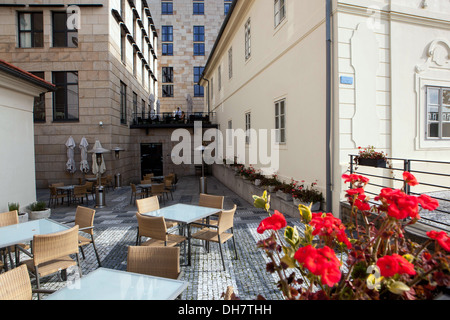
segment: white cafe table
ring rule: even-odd
[[[188,266],[192,265],[191,264],[191,239],[190,224],[196,221],[201,219],[208,218],[212,215],[220,213],[223,209],[212,208],[193,205],[177,204],[149,212],[141,214],[145,216],[163,217],[167,220],[177,222],[183,225],[187,226],[188,242]]]
[[[122,271],[103,268],[99,268],[94,271],[70,283],[65,287],[48,296],[45,300],[172,300],[178,297],[187,287],[187,282]]]

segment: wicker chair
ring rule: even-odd
[[[94,234],[93,230],[94,228],[94,224],[95,210],[86,207],[78,206],[75,215],[75,225],[79,225],[79,231],[90,235],[90,238],[87,238],[79,234],[78,237],[79,246],[84,260],[85,256],[84,252],[83,247],[87,245],[92,244],[98,263],[99,267],[101,267],[101,262],[95,243],[94,238]]]
[[[22,265],[0,275],[0,300],[32,300],[32,293],[44,293],[49,294],[55,292],[54,290],[32,290],[30,278],[27,269],[26,265]]]
[[[59,193],[55,186],[54,185],[50,185],[49,188],[50,194],[48,206],[49,206],[50,208],[53,203],[55,208],[58,203],[58,200],[61,199],[61,204],[65,203],[64,202],[64,198],[67,196],[63,193]]]
[[[234,220],[234,215],[236,211],[237,207],[235,204],[233,209],[225,211],[220,212],[217,226],[215,225],[202,225],[207,228],[205,228],[192,235],[192,239],[197,239],[202,240],[208,242],[213,242],[218,243],[223,265],[225,271],[226,269],[223,254],[222,248],[222,244],[229,240],[229,239],[233,239],[233,243],[236,257],[236,261],[238,258],[234,236],[233,230]],[[226,231],[231,230],[231,233]]]
[[[161,209],[160,208],[158,197],[154,196],[153,197],[136,200],[137,208],[138,213],[142,214],[157,210]],[[166,221],[166,229],[170,229],[179,225],[175,222],[170,221]]]
[[[88,197],[88,193],[86,185],[82,185],[84,186],[75,186],[74,188],[73,197],[75,202],[81,201],[79,202],[84,203],[84,198],[86,198],[86,202],[88,206],[89,201]]]
[[[0,213],[0,227],[6,227],[4,226],[14,225],[19,223],[18,214],[17,210],[8,212]],[[7,254],[9,257],[12,268],[13,266],[13,261],[11,253],[15,253],[16,265],[19,261],[19,251],[16,251],[16,246],[11,246],[7,248],[0,248],[0,253],[3,257],[4,264],[3,267],[6,271],[8,270],[7,259]],[[31,247],[29,245],[21,243],[17,244],[23,249],[27,250]]]
[[[180,279],[181,275],[180,268],[180,248],[176,247],[138,247],[128,246],[127,267],[127,271],[135,273],[143,274],[172,279]]]
[[[27,267],[29,272],[33,274],[36,278],[36,284],[38,291],[40,288],[40,278],[53,274],[62,270],[64,279],[66,269],[73,266],[78,266],[80,278],[82,275],[78,251],[78,237],[79,227],[77,225],[72,228],[64,231],[45,235],[36,235],[33,237],[32,248],[33,258],[23,262]],[[76,257],[76,262],[69,256],[73,253]],[[40,296],[38,293],[38,297],[40,300]]]
[[[131,195],[130,204],[134,203],[133,202],[133,197],[135,201],[136,201],[139,196],[140,199],[145,198],[143,197],[147,194],[145,192],[141,190],[137,190],[136,185],[132,183],[130,183],[132,192]]]

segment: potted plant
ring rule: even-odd
[[[355,158],[355,162],[357,165],[377,167],[380,168],[386,168],[388,163],[387,154],[386,154],[382,151],[376,151],[374,146],[369,146],[365,148],[359,147],[358,146],[359,152],[358,154]]]
[[[25,212],[25,213],[20,212],[20,207],[19,203],[8,203],[8,207],[9,211],[17,211],[18,215],[19,223],[27,222],[28,220],[28,213]]]
[[[46,207],[47,206],[46,202],[42,201],[38,201],[29,205],[27,208],[30,212],[29,213],[29,219],[32,220],[45,219],[50,217],[51,213],[51,209]]]
[[[311,211],[316,211],[320,210],[322,201],[324,200],[323,193],[318,190],[314,187],[317,185],[317,182],[313,182],[310,186],[302,188],[299,193],[299,199],[302,205],[309,206],[312,204]]]

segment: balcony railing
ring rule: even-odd
[[[164,112],[166,113],[152,114],[143,114],[141,113],[133,114],[133,119],[130,127],[131,129],[150,128],[180,128],[187,127],[185,128],[194,127],[195,122],[201,122],[203,127],[215,127],[216,119],[216,114],[212,112],[199,112],[187,113],[182,116],[175,116],[173,112]]]
[[[350,165],[349,169],[350,173],[356,173],[364,176],[370,178],[367,194],[378,195],[379,191],[383,188],[403,187],[405,193],[411,195],[427,194],[439,201],[440,207],[431,213],[424,210],[420,213],[421,218],[420,221],[429,225],[438,225],[445,230],[450,230],[450,162],[412,159],[394,158],[386,158],[391,165],[385,168],[364,166],[355,163],[356,155],[350,155]],[[403,171],[409,171],[416,177],[419,182],[419,186],[411,187],[403,181],[402,177]]]

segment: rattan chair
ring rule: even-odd
[[[95,243],[94,238],[94,234],[93,230],[94,228],[94,224],[95,210],[86,207],[78,206],[75,215],[75,225],[79,225],[79,231],[85,233],[91,237],[87,238],[79,234],[78,237],[79,246],[84,260],[85,256],[83,248],[85,246],[92,244],[98,263],[99,267],[101,267],[101,262]]]
[[[33,293],[43,293],[50,294],[56,291],[52,290],[33,290],[31,284],[30,278],[27,269],[26,265],[22,265],[0,275],[0,300],[32,300]]]
[[[52,203],[53,204],[55,208],[58,203],[58,200],[61,199],[61,204],[65,203],[64,202],[64,198],[67,196],[63,193],[59,193],[55,186],[54,185],[50,185],[49,188],[50,194],[48,206],[51,207]]]
[[[76,202],[81,201],[79,202],[84,203],[84,198],[86,198],[86,204],[88,205],[89,203],[88,194],[86,185],[82,185],[84,186],[76,186],[74,187],[73,196],[74,201]]]
[[[12,246],[5,248],[0,248],[0,253],[3,258],[4,263],[3,268],[8,271],[7,256],[9,257],[12,268],[14,267],[13,259],[12,258],[11,253],[15,253],[16,264],[19,263],[19,251],[16,251],[16,246]],[[17,210],[8,212],[0,213],[0,227],[6,227],[4,226],[14,225],[19,223],[18,213]],[[30,248],[28,244],[20,243],[17,245],[26,250]]]
[[[157,196],[152,197],[136,200],[137,210],[137,212],[141,214],[146,213],[153,211],[159,210],[160,208],[159,201]],[[175,222],[170,221],[166,221],[166,229],[170,229],[179,225]]]
[[[45,235],[34,235],[32,245],[32,259],[29,259],[23,262],[27,267],[29,272],[33,274],[36,278],[36,283],[37,289],[40,289],[40,280],[41,278],[55,273],[61,271],[64,279],[66,269],[73,266],[78,266],[80,278],[82,273],[78,251],[78,237],[79,227],[77,225],[72,228],[64,231]],[[77,257],[75,261],[69,256],[73,254]],[[40,300],[40,296],[38,293],[38,297]]]
[[[208,242],[213,242],[218,243],[223,265],[225,271],[226,269],[223,254],[222,248],[222,244],[231,239],[233,240],[234,249],[237,261],[238,257],[236,247],[233,230],[234,220],[234,215],[238,206],[234,205],[234,208],[230,210],[223,210],[219,215],[218,225],[209,225],[203,224],[204,228],[192,235],[192,239],[197,239],[202,240]],[[230,230],[231,233],[226,231]]]
[[[128,246],[127,267],[127,271],[130,272],[172,279],[180,279],[182,274],[180,270],[180,247],[138,247]]]
[[[147,193],[141,190],[137,190],[136,185],[132,183],[130,184],[132,193],[131,194],[130,204],[133,204],[133,198],[135,202],[139,196],[140,200],[141,199],[145,197],[146,194]]]

